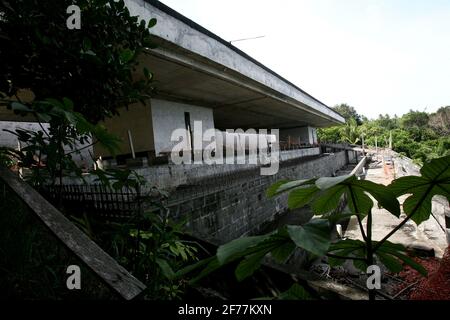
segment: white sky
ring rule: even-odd
[[[347,103],[355,107],[358,112],[370,118],[376,118],[380,113],[400,116],[411,109],[432,112],[442,106],[450,105],[450,0],[271,0],[161,0],[167,5],[228,41],[236,39],[265,35],[265,38],[232,43],[236,46],[329,106],[341,103]]]

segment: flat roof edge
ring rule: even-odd
[[[324,103],[319,100],[280,75],[250,56],[222,38],[171,8],[157,0],[131,0],[129,1],[146,3],[151,6],[159,10],[165,14],[181,22],[189,27],[206,36],[213,39],[222,45],[233,51],[244,59],[252,63],[266,72],[277,78],[287,85],[298,91],[307,98],[312,100],[314,103],[308,107],[315,109],[314,104],[318,104],[329,111],[323,113],[335,119],[337,123],[343,123],[344,121],[343,117],[337,112]],[[243,75],[249,77],[244,72]],[[320,107],[316,110],[320,112]],[[238,69],[237,71],[241,73]]]

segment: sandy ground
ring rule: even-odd
[[[445,220],[443,206],[438,204],[438,202],[446,202],[446,199],[440,199],[435,197],[433,200],[433,213],[436,219],[430,216],[430,219],[423,223],[418,227],[413,221],[409,221],[395,234],[390,239],[391,242],[400,243],[406,246],[414,246],[419,245],[434,248],[436,257],[441,257],[448,245],[447,242],[445,228]],[[399,219],[384,209],[379,209],[376,204],[373,209],[373,221],[372,236],[374,240],[380,240],[390,231],[403,220],[405,216],[403,211]],[[399,170],[396,170],[382,165],[378,167],[368,169],[366,179],[378,183],[388,185],[394,178],[394,173]],[[352,218],[344,235],[346,238],[363,240],[362,238],[356,218]],[[404,196],[399,199],[401,205],[408,196]],[[398,162],[394,160],[395,166]],[[365,226],[365,219],[362,224]]]

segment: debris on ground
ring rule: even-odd
[[[428,278],[419,277],[421,276],[414,270],[405,271],[403,275],[408,282],[417,282],[417,284],[413,286],[414,289],[410,291],[409,299],[414,300],[450,300],[450,245],[446,251],[443,257],[440,261],[436,258],[432,259],[417,259],[428,271]]]

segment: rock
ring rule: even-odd
[[[420,257],[435,257],[435,252],[434,248],[428,247],[424,245],[420,244],[412,244],[406,247],[414,255]]]

